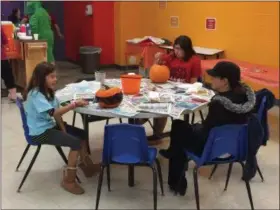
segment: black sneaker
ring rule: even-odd
[[[188,184],[186,179],[183,179],[180,184],[178,184],[175,186],[169,185],[169,187],[170,191],[174,192],[174,195],[176,195],[180,194],[180,196],[185,196],[187,190]]]

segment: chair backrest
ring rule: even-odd
[[[266,108],[267,104],[266,105],[267,101],[267,97],[265,96],[264,96],[261,101],[260,106],[259,104],[259,109],[257,111],[257,117],[259,121],[262,126],[265,135],[263,137],[262,141],[262,145],[266,145],[269,138],[270,133],[268,121],[267,123],[263,123],[264,118],[268,119],[267,118],[267,106]]]
[[[112,162],[127,164],[144,163],[148,161],[148,145],[145,131],[144,127],[140,125],[120,124],[114,125],[106,125],[105,128],[104,138],[103,157],[103,164],[108,164]]]
[[[222,161],[226,160],[228,161],[245,160],[247,154],[248,142],[248,125],[241,124],[237,125],[236,123],[231,125],[226,125],[218,127],[213,128],[210,133],[202,155],[200,165],[202,165],[206,163],[210,163],[216,161]],[[222,158],[225,154],[228,157]]]
[[[29,128],[28,128],[26,116],[24,108],[22,101],[22,99],[18,98],[16,100],[16,104],[20,111],[21,118],[23,126],[24,133],[26,141],[29,143],[27,144],[35,145],[36,145],[36,144],[32,142],[31,137],[29,135]]]
[[[258,110],[257,109],[257,113],[259,121],[261,121],[263,117],[264,114],[268,114],[266,112],[266,106],[265,108],[266,104],[267,98],[264,96],[261,101],[261,103]]]

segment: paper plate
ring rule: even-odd
[[[20,36],[19,39],[22,40],[32,40],[34,38],[31,36]]]

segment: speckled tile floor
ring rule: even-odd
[[[34,149],[31,150],[24,161],[19,172],[15,172],[15,168],[20,157],[26,145],[23,134],[19,113],[15,104],[9,104],[7,98],[2,98],[2,209],[93,209],[95,205],[95,201],[97,182],[97,176],[91,179],[87,179],[80,174],[82,181],[82,185],[86,191],[85,195],[78,196],[72,195],[64,191],[60,186],[60,182],[63,163],[56,151],[52,146],[44,146],[33,168],[22,189],[22,193],[17,193],[16,190],[26,170],[33,153]],[[141,168],[137,168],[135,172],[136,186],[130,189],[127,184],[127,168],[122,166],[114,166],[111,173],[112,179],[112,192],[107,192],[106,181],[103,184],[103,189],[100,202],[100,209],[152,209],[153,205],[152,192],[152,174],[150,169]],[[272,109],[270,113],[270,124],[272,132],[271,139],[266,147],[261,148],[258,155],[259,163],[265,178],[265,183],[261,182],[259,177],[257,176],[252,180],[251,185],[254,202],[256,209],[279,209],[279,107]],[[203,209],[249,209],[249,202],[244,183],[240,180],[241,176],[241,169],[239,165],[235,165],[233,169],[231,180],[227,191],[223,192],[226,175],[227,166],[221,166],[217,171],[212,180],[208,180],[209,169],[203,170],[199,178],[201,207]],[[165,196],[158,196],[158,209],[195,209],[195,201],[191,169],[187,174],[189,185],[187,193],[185,197],[175,196],[167,190],[167,174],[168,164],[166,160],[159,157],[163,170],[165,192]],[[90,124],[90,142],[93,159],[99,161],[101,156],[104,121]],[[81,75],[79,68],[69,64],[59,64],[58,76],[61,85],[77,80],[78,78],[91,75]],[[118,75],[121,72],[114,70],[108,70],[109,77]],[[73,114],[68,112],[64,118],[67,122],[71,122]],[[168,139],[166,139],[160,147],[168,147]],[[81,119],[77,116],[77,126],[82,127]],[[152,132],[147,124],[146,128],[147,134]],[[117,120],[113,120],[109,123],[117,123]],[[167,127],[170,130],[170,121]],[[65,153],[69,150],[65,148]]]

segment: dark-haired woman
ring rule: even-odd
[[[208,70],[208,74],[213,77],[212,82],[212,87],[217,93],[212,99],[209,105],[209,111],[207,117],[203,123],[201,124],[190,125],[189,122],[178,120],[173,121],[171,131],[171,139],[169,148],[166,150],[160,150],[160,154],[169,160],[169,165],[168,184],[171,190],[179,191],[181,195],[185,194],[187,186],[187,181],[185,176],[181,183],[178,183],[182,174],[186,160],[184,150],[187,150],[199,156],[201,156],[209,134],[212,128],[219,126],[230,124],[244,124],[248,122],[248,119],[255,105],[255,94],[253,90],[245,84],[241,84],[240,79],[240,69],[236,64],[229,62],[219,62],[213,69]]]
[[[1,27],[1,77],[4,81],[5,85],[7,88],[9,92],[8,98],[12,101],[15,101],[16,97],[17,97],[16,92],[16,88],[15,81],[12,70],[11,66],[5,52],[5,45],[9,44],[8,43],[8,41],[3,29],[2,30],[2,25]]]
[[[13,9],[11,14],[8,18],[9,22],[10,21],[16,26],[21,23],[21,13],[19,8],[14,8],[16,9]]]
[[[198,79],[201,75],[201,61],[194,51],[191,39],[187,36],[180,36],[175,39],[174,43],[173,50],[170,54],[165,55],[160,53],[156,54],[155,59],[155,63],[163,65],[166,65],[170,70],[170,80],[178,82],[188,83],[192,83],[197,82]]]
[[[62,119],[62,115],[78,107],[86,106],[88,102],[81,100],[74,101],[70,104],[60,108],[58,101],[55,96],[55,87],[57,80],[54,65],[44,62],[36,66],[27,89],[27,92],[24,98],[26,100],[24,105],[26,113],[29,130],[29,134],[34,142],[41,144],[70,147],[70,151],[68,157],[68,163],[64,171],[61,186],[67,191],[74,194],[80,194],[85,193],[83,189],[75,180],[76,176],[77,166],[81,168],[86,177],[92,177],[99,169],[99,165],[92,162],[87,152],[87,146],[85,140],[86,136],[83,130],[71,126],[64,123]]]
[[[170,70],[170,80],[172,81],[186,83],[196,83],[201,76],[201,61],[199,57],[195,52],[193,48],[192,40],[187,36],[182,35],[176,38],[174,42],[173,51],[169,54],[156,53],[155,58],[155,64],[166,65]],[[167,118],[158,118],[154,120],[154,124],[155,134],[154,139],[159,139],[165,127],[167,122]]]

